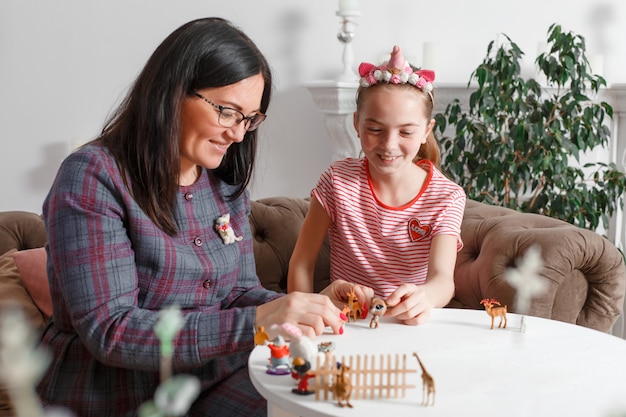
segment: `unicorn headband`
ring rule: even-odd
[[[432,102],[433,98],[432,92],[433,88],[432,82],[436,79],[434,71],[417,69],[409,64],[404,58],[399,46],[395,45],[393,48],[390,59],[384,62],[379,66],[364,62],[360,64],[358,70],[360,77],[360,86],[364,88],[380,83],[399,84],[411,84],[428,94]]]

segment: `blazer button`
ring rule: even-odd
[[[209,280],[205,280],[202,285],[205,289],[209,289],[211,286],[211,281]]]
[[[202,246],[203,242],[203,241],[201,237],[195,237],[193,242],[195,243],[193,244],[199,247]]]
[[[188,201],[192,201],[193,197],[193,194],[191,192],[187,192],[184,194],[184,198]]]

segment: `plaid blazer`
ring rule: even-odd
[[[134,415],[142,402],[152,398],[159,381],[159,342],[153,330],[159,311],[167,306],[178,305],[183,313],[184,323],[176,338],[173,359],[174,373],[189,373],[199,377],[204,389],[209,389],[243,367],[252,348],[256,305],[280,296],[262,287],[256,274],[249,220],[249,197],[247,193],[232,202],[224,198],[234,190],[213,176],[211,170],[204,170],[195,185],[180,188],[176,214],[179,230],[177,237],[169,237],[149,219],[132,198],[123,182],[120,170],[108,150],[98,145],[89,145],[69,155],[61,166],[44,204],[43,211],[48,237],[48,272],[53,302],[53,316],[44,333],[42,341],[54,358],[37,388],[43,403],[64,406],[80,416],[109,416]],[[244,238],[229,245],[224,242],[215,227],[216,218],[228,212],[234,233]]]

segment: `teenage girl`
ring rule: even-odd
[[[408,324],[419,324],[426,321],[432,308],[445,306],[454,294],[453,275],[457,252],[462,248],[460,229],[466,199],[464,190],[441,173],[439,148],[432,132],[435,122],[432,118],[434,72],[426,70],[419,70],[405,62],[399,47],[395,46],[390,59],[379,66],[363,63],[359,66],[360,84],[357,94],[354,126],[361,143],[363,157],[336,161],[323,173],[311,194],[311,203],[289,265],[288,291],[312,292],[314,266],[325,236],[329,235],[331,250],[330,274],[335,299],[344,300],[353,285],[361,305],[367,305],[373,296],[382,297],[391,308],[385,314]]]

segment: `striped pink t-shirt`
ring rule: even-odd
[[[341,279],[373,287],[376,296],[386,298],[402,283],[422,284],[426,279],[431,238],[439,234],[454,235],[457,239],[457,251],[463,247],[460,235],[460,227],[464,211],[466,197],[462,188],[447,178],[427,160],[417,162],[428,174],[421,191],[413,200],[403,207],[387,207],[376,199],[369,180],[366,159],[349,158],[334,162],[321,176],[312,194],[322,205],[332,220],[329,235],[331,250],[331,263],[330,274],[331,280]]]

